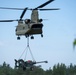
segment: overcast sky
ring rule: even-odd
[[[71,64],[70,63],[76,64],[76,51],[73,50],[73,42],[76,37],[76,0],[56,0],[54,1],[48,5],[43,8],[60,8],[60,10],[52,11],[39,11],[39,17],[44,19],[48,19],[43,21],[44,26],[43,29],[43,33],[44,37],[42,39],[40,35],[35,35],[33,40],[30,39],[30,48],[33,54],[35,60],[38,61],[47,60],[48,62],[48,64],[39,64],[45,69],[49,69],[49,67],[51,67],[55,64],[59,63],[63,63],[67,65],[67,66]],[[13,67],[14,67],[14,59],[19,59],[19,58],[26,47],[27,45],[27,39],[23,36],[21,36],[21,41],[17,40],[17,36],[15,34],[15,29],[17,25],[17,22],[14,22],[10,23],[0,23],[0,64],[1,64],[5,61]],[[25,7],[34,8],[47,1],[48,0],[0,0],[0,7],[2,7],[25,8]],[[3,19],[19,19],[20,16],[22,12],[20,9],[20,11],[14,10],[4,10],[0,9],[0,20]],[[30,19],[31,13],[32,12],[28,10],[23,18],[25,19],[28,18]],[[28,54],[27,60],[32,59],[30,58],[31,56],[29,52],[28,52],[27,56]],[[22,57],[24,60],[25,55],[24,53],[24,56]]]

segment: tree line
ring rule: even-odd
[[[59,64],[59,63],[55,65],[54,65],[52,69],[50,68],[47,70],[45,70],[39,67],[35,66],[34,70],[32,71],[28,70],[24,71],[21,69],[16,69],[9,66],[11,65],[7,64],[6,63],[5,61],[1,66],[0,64],[0,75],[76,75],[76,65],[71,64],[68,66],[67,66],[64,64],[63,63]]]

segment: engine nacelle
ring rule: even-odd
[[[39,22],[42,22],[43,20],[44,19],[39,19]]]
[[[25,22],[26,24],[30,23],[30,19],[26,19]]]

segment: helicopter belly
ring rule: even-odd
[[[31,35],[36,34],[42,34],[42,29],[39,29],[35,28],[37,29],[32,29],[25,34],[27,34]]]
[[[43,24],[39,23],[35,24],[36,23],[32,24],[31,23],[31,28],[29,32],[26,33],[31,35],[35,34],[42,34],[42,30]]]
[[[41,24],[31,24],[29,28],[27,27],[19,26],[21,27],[18,26],[16,30],[16,35],[20,36],[21,35],[33,35],[38,34],[42,34],[42,30],[43,24],[39,23]]]
[[[16,35],[29,35],[38,34],[42,34],[42,29],[36,29],[38,28],[34,29],[30,29],[24,30],[20,30],[16,32]]]

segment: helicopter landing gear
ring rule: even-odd
[[[20,37],[18,35],[17,40],[20,40]]]
[[[34,36],[31,36],[31,39],[34,39]]]
[[[26,38],[30,36],[29,35],[25,35]]]
[[[41,34],[41,37],[43,37],[43,34]]]

